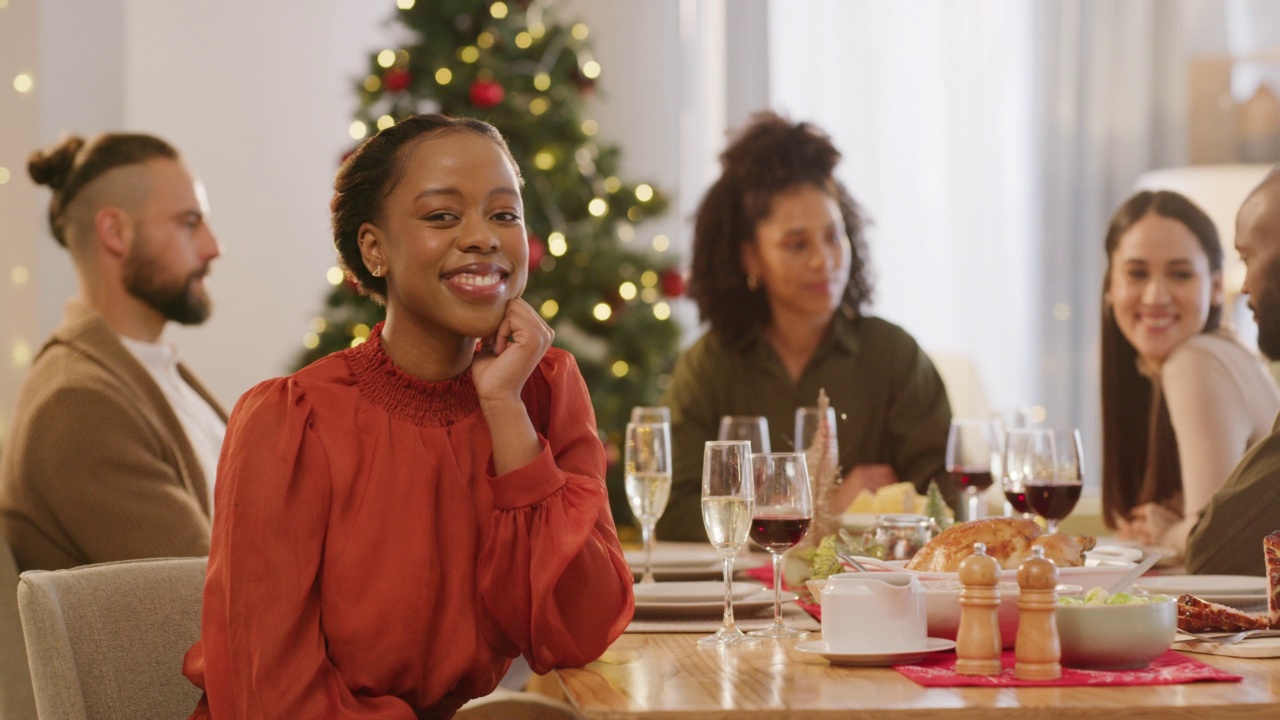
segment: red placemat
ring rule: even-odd
[[[938,654],[916,664],[894,666],[895,670],[922,686],[986,686],[990,687],[1107,685],[1127,686],[1175,684],[1203,681],[1240,681],[1243,677],[1225,672],[1175,651],[1168,650],[1144,669],[1107,671],[1063,668],[1060,679],[1043,681],[1018,680],[1013,674],[1015,656],[1013,650],[1003,652],[1001,661],[1003,669],[1000,675],[986,676],[959,675],[955,672],[956,658],[954,653]]]

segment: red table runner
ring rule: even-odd
[[[922,686],[976,686],[999,687],[1032,686],[1071,686],[1094,685],[1129,686],[1175,684],[1203,681],[1240,681],[1243,677],[1225,672],[1178,652],[1169,650],[1157,658],[1146,668],[1131,670],[1088,670],[1063,667],[1060,679],[1043,681],[1020,680],[1014,677],[1015,656],[1011,649],[1002,654],[1003,669],[1000,675],[986,676],[959,675],[955,672],[956,658],[955,653],[936,654],[915,664],[893,666],[900,673]]]

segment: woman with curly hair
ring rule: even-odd
[[[700,514],[702,446],[716,437],[722,415],[759,415],[767,417],[774,450],[792,449],[795,409],[816,404],[820,389],[826,391],[835,410],[843,480],[836,503],[843,508],[860,490],[908,480],[923,491],[931,478],[943,481],[945,448],[951,414],[943,382],[925,353],[903,329],[862,312],[872,293],[861,210],[833,174],[841,155],[826,134],[808,123],[794,123],[772,112],[758,113],[722,155],[722,174],[707,192],[696,214],[689,292],[710,329],[679,358],[664,401],[671,408],[674,467],[671,499],[657,529],[663,539],[705,540]]]

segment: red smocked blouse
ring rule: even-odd
[[[404,719],[450,717],[461,703],[493,691],[514,656],[522,653],[536,672],[592,662],[623,630],[633,614],[632,579],[612,524],[603,477],[605,460],[586,386],[571,355],[553,347],[534,370],[521,395],[544,448],[538,457],[520,469],[495,477],[490,436],[469,371],[452,380],[429,384],[398,370],[382,349],[379,325],[366,343],[323,359],[289,377],[266,381],[242,396],[231,416],[219,464],[211,553],[203,600],[202,637],[185,656],[184,675],[206,692],[192,719]]]

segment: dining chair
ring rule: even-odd
[[[199,637],[201,601],[206,569],[206,558],[175,558],[113,562],[55,571],[29,571],[21,574],[17,593],[39,720],[104,720],[188,718],[201,694],[181,673],[184,654]]]
[[[37,720],[36,708],[28,665],[17,598],[18,581],[19,575],[15,561],[6,539],[0,533],[0,720]]]

